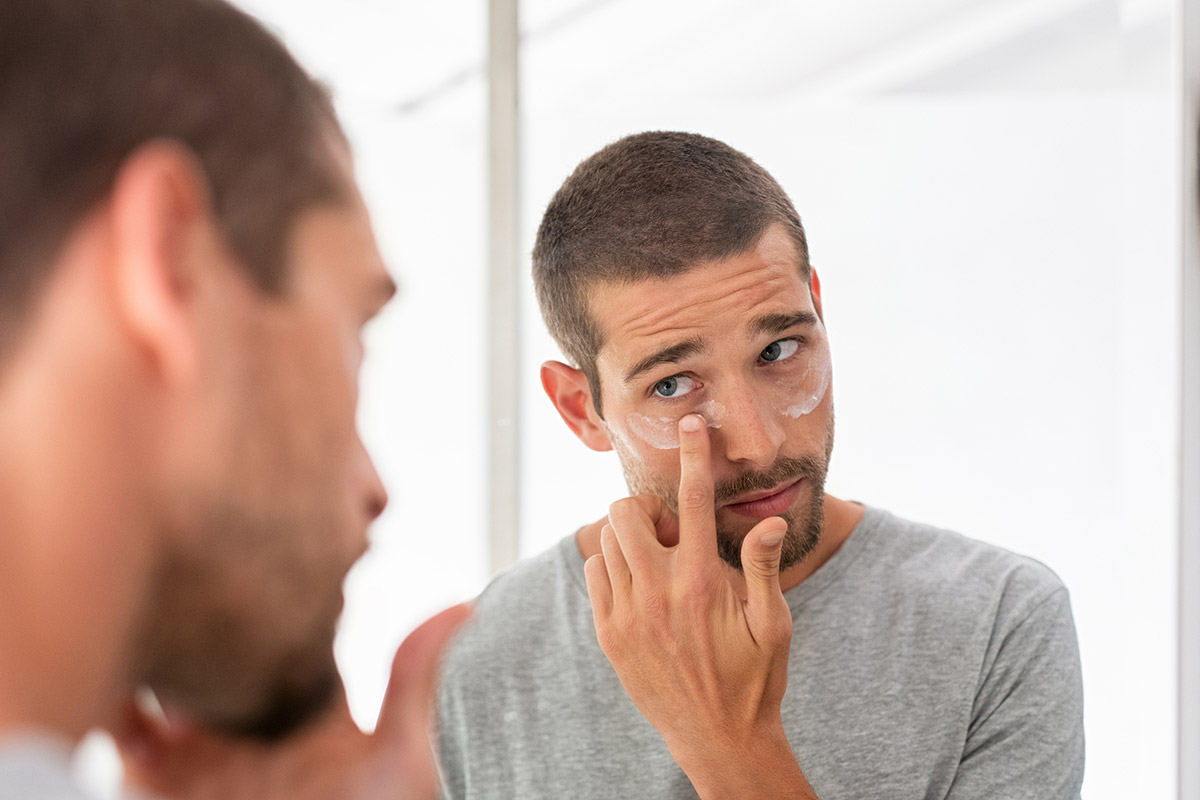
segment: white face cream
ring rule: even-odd
[[[820,404],[824,398],[829,386],[831,374],[831,366],[828,348],[821,346],[810,353],[808,366],[796,381],[778,381],[777,383],[784,391],[784,401],[777,409],[780,414],[794,419],[812,413]]]
[[[654,417],[631,412],[625,419],[628,430],[651,447],[661,450],[679,449],[678,424],[683,415]],[[709,428],[720,428],[725,415],[726,409],[722,404],[714,400],[707,400],[688,413],[698,413],[705,419]]]
[[[828,347],[822,339],[814,346],[795,357],[808,361],[798,361],[791,377],[763,382],[753,409],[738,412],[756,414],[763,422],[773,417],[782,416],[794,419],[810,414],[821,404],[829,388],[831,377],[831,362]],[[626,415],[623,426],[615,426],[609,429],[629,445],[634,438],[657,450],[671,450],[679,448],[678,422],[684,415],[698,413],[705,419],[709,428],[720,429],[727,418],[727,407],[715,399],[709,399],[697,405],[669,415],[654,416],[633,412]],[[711,387],[711,391],[720,394],[720,385]]]

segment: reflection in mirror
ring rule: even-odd
[[[1173,796],[1175,777],[1175,580],[1178,339],[1171,9],[1166,2],[998,1],[795,3],[576,3],[568,15],[559,3],[529,1],[523,6],[524,224],[527,252],[548,198],[581,159],[624,134],[647,129],[693,130],[725,140],[760,161],[790,193],[807,230],[813,263],[820,272],[832,353],[838,428],[828,479],[829,491],[1029,555],[1053,568],[1071,592],[1086,686],[1087,797]],[[532,393],[524,408],[523,553],[533,556],[605,510],[626,488],[617,458],[582,448],[548,403]],[[561,353],[546,333],[529,289],[522,373]]]

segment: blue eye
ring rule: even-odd
[[[683,396],[692,391],[694,381],[690,378],[682,375],[667,377],[655,384],[653,392],[656,396],[664,398],[673,398]]]
[[[770,362],[775,362],[784,360],[792,356],[798,350],[799,344],[797,340],[793,339],[784,339],[772,343],[761,352],[760,357],[763,361]]]

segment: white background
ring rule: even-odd
[[[578,161],[621,134],[660,128],[692,130],[724,139],[761,162],[788,189],[806,225],[832,343],[838,428],[829,491],[1031,554],[1056,570],[1071,590],[1084,666],[1088,757],[1085,798],[1172,798],[1175,784],[1175,583],[1177,400],[1176,176],[1168,4],[1155,0],[528,0],[522,6],[522,232],[526,255],[545,201]],[[378,708],[391,654],[402,636],[429,613],[478,591],[487,579],[485,420],[486,161],[485,4],[480,0],[416,2],[246,0],[335,91],[383,249],[402,285],[402,297],[371,331],[360,422],[393,500],[374,533],[375,548],[352,574],[338,653],[357,718],[369,726]],[[545,335],[528,287],[523,297],[521,551],[530,556],[598,515],[625,490],[614,458],[589,452],[570,436],[538,389],[537,364],[559,355]]]

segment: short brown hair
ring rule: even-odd
[[[46,277],[47,265],[73,226],[108,194],[122,162],[140,145],[157,137],[178,141],[196,154],[210,185],[214,213],[231,249],[258,285],[268,292],[283,289],[286,237],[299,210],[342,194],[329,147],[330,133],[341,136],[327,92],[304,72],[279,41],[252,18],[221,0],[3,0],[0,4],[0,198],[0,323],[18,322]]]
[[[601,413],[600,388],[596,357],[604,342],[589,309],[588,290],[597,283],[626,283],[677,275],[706,262],[727,258],[750,250],[772,224],[782,223],[796,245],[803,277],[809,280],[809,256],[803,225],[790,199],[770,174],[745,154],[717,140],[695,134],[678,132],[646,132],[619,139],[582,162],[556,192],[542,218],[533,253],[533,280],[546,327],[565,353],[584,373],[591,388],[597,413]]]

